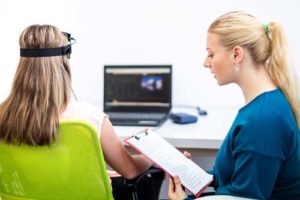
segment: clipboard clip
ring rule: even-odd
[[[132,136],[137,140],[139,140],[141,137],[143,133],[146,137],[148,134],[148,128],[145,129],[139,132]]]

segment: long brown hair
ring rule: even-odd
[[[287,44],[283,30],[279,24],[275,22],[271,22],[268,24],[263,24],[251,15],[241,11],[234,11],[225,14],[216,19],[209,27],[208,32],[218,35],[222,44],[227,48],[230,49],[236,46],[242,46],[248,49],[252,58],[253,63],[258,64],[256,65],[262,64],[275,84],[283,91],[289,102],[292,108],[292,110],[299,126],[300,126],[300,103],[299,92],[296,78],[290,71],[288,59]]]
[[[58,132],[59,115],[66,107],[70,99],[71,91],[71,76],[69,63],[66,56],[55,56],[51,57],[20,57],[19,63],[17,69],[10,94],[4,102],[0,106],[0,141],[17,144],[24,143],[30,145],[42,145],[49,144],[59,137]],[[19,39],[20,48],[34,49],[45,48],[52,48],[64,46],[68,43],[67,39],[59,29],[50,25],[32,25],[25,29],[22,33]]]

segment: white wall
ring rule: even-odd
[[[294,60],[295,66],[300,66],[300,56],[296,56],[300,51],[300,29],[299,22],[300,14],[299,10],[300,2],[293,0],[242,0],[228,0],[224,1],[216,0],[205,1],[195,0],[153,0],[149,1],[143,0],[86,0],[82,1],[62,0],[45,1],[41,0],[29,0],[23,1],[9,0],[0,2],[0,22],[1,28],[0,47],[0,101],[4,99],[8,93],[16,67],[19,55],[18,36],[26,26],[36,23],[48,23],[58,26],[61,30],[68,31],[76,38],[77,42],[73,47],[73,53],[71,57],[71,61],[73,76],[73,86],[79,100],[89,102],[102,107],[103,80],[102,73],[104,64],[172,64],[174,70],[173,83],[174,87],[173,94],[174,104],[184,104],[206,106],[240,106],[244,103],[241,93],[235,85],[219,87],[208,71],[202,67],[203,60],[206,55],[206,31],[209,25],[216,17],[230,10],[245,10],[258,17],[262,22],[267,23],[272,20],[280,22],[286,31]],[[299,67],[296,72],[300,74]]]
[[[75,30],[77,14],[75,9],[76,7],[72,2],[72,0],[53,0],[49,1],[39,0],[28,0],[24,1],[20,0],[6,0],[0,2],[0,28],[1,26],[0,38],[0,101],[4,100],[8,94],[12,83],[14,74],[19,60],[19,35],[26,27],[32,24],[52,24],[57,26],[66,31],[71,31]]]

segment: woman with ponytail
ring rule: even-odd
[[[227,195],[264,200],[271,199],[300,199],[300,133],[299,129],[300,121],[300,112],[299,89],[288,62],[287,47],[283,30],[279,24],[275,22],[264,24],[251,15],[240,11],[233,11],[225,14],[216,19],[209,27],[207,35],[207,48],[208,54],[203,65],[211,71],[220,86],[235,82],[241,89],[245,100],[244,106],[239,111],[216,157],[214,169],[212,171],[214,178],[215,195]],[[180,181],[177,176],[175,180],[170,178],[169,196],[171,200],[183,199],[183,192],[180,186]]]

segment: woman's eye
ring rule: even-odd
[[[213,58],[213,54],[209,54],[208,57],[209,58]]]

